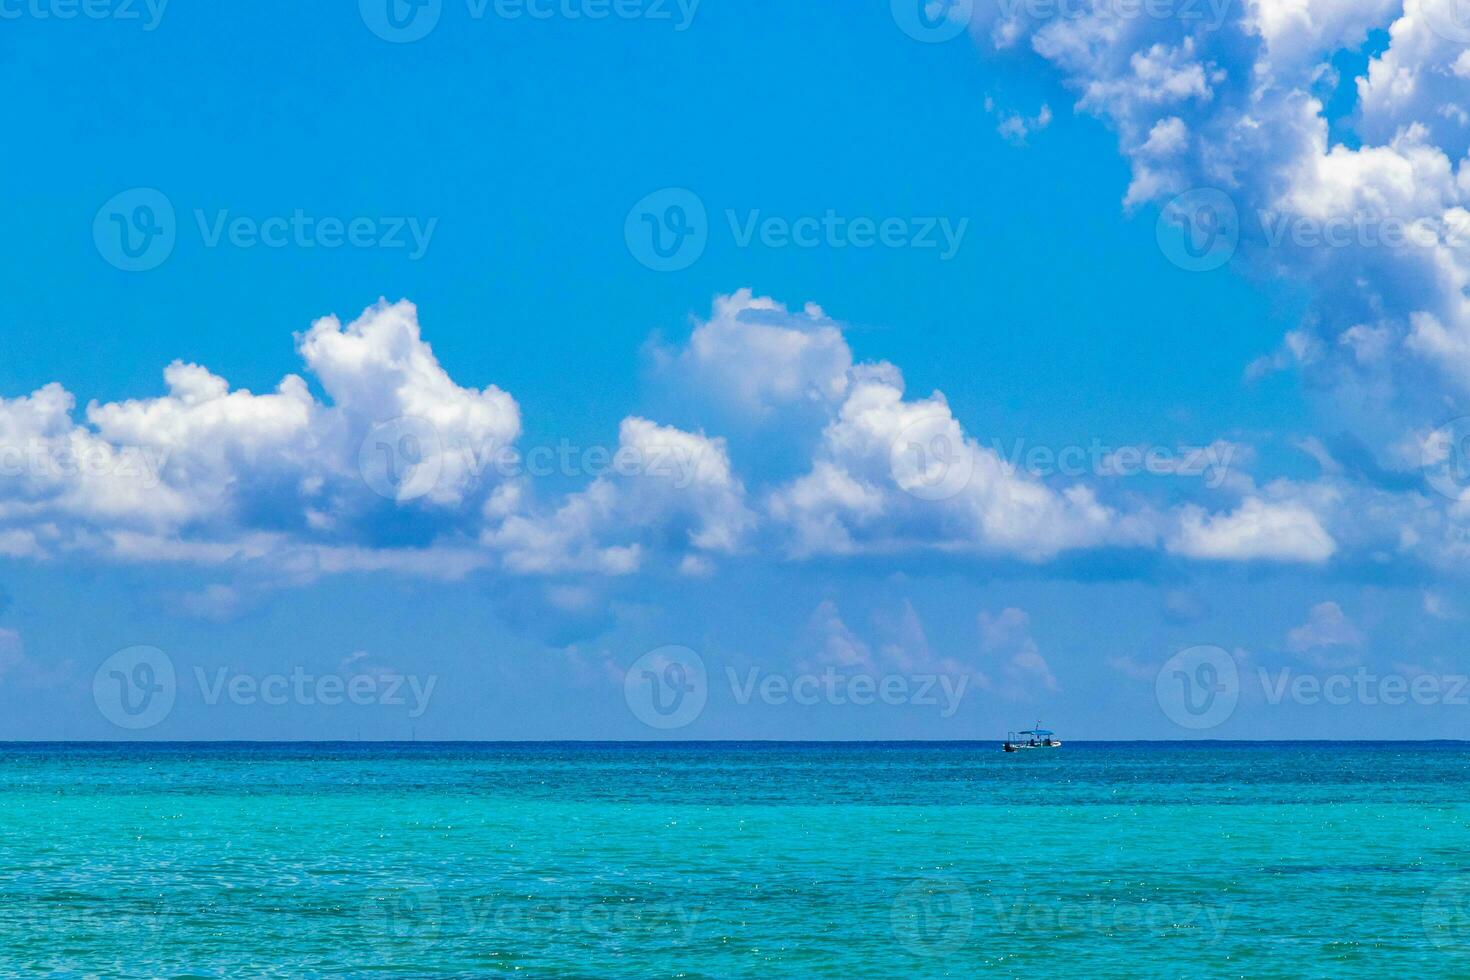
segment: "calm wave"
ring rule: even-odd
[[[1068,743],[1061,750],[1004,756],[995,744],[128,744],[0,746],[0,959],[8,972],[117,975],[670,976],[1037,976],[1449,976],[1470,974],[1470,747],[1462,743]]]

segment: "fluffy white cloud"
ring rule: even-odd
[[[1194,503],[1171,509],[1105,501],[1106,467],[1093,480],[1058,485],[1027,473],[966,432],[941,393],[910,399],[900,370],[888,363],[856,363],[836,322],[820,317],[822,359],[808,359],[812,313],[794,314],[777,301],[743,290],[717,300],[712,318],[697,325],[687,345],[660,351],[664,364],[700,365],[685,381],[691,400],[713,391],[747,393],[740,401],[757,414],[771,415],[783,422],[753,449],[763,456],[778,455],[781,439],[809,449],[809,462],[797,472],[766,486],[757,537],[792,557],[899,553],[919,549],[1046,561],[1066,552],[1103,547],[1154,549],[1163,541],[1174,555],[1211,560],[1321,562],[1338,548],[1327,523],[1343,517],[1336,485],[1271,486],[1267,505],[1249,476],[1232,467],[1254,461],[1252,447],[1221,443],[1209,448],[1228,463],[1208,486],[1236,498],[1221,512]],[[502,547],[514,540],[516,565],[546,571],[599,567],[629,571],[639,564],[641,550],[630,534],[620,550],[604,554],[593,547],[615,506],[611,486],[603,484],[569,500],[561,514],[532,520],[517,518],[491,537]],[[765,366],[768,355],[782,349],[796,358],[784,375]],[[787,380],[765,387],[744,377],[752,370]],[[717,335],[719,356],[699,352]],[[744,320],[757,315],[756,329]]]
[[[143,492],[138,480],[105,479],[78,485],[77,491],[93,511],[150,519],[155,528],[179,527],[191,522],[228,520],[255,498],[315,472],[319,461],[334,457],[317,451],[324,414],[299,376],[287,376],[273,394],[257,395],[245,390],[230,391],[228,383],[200,366],[175,361],[163,372],[168,393],[161,397],[87,406],[86,418],[105,445],[146,449],[165,462],[156,492]]]
[[[1104,0],[1085,0],[1066,9],[1015,5],[977,17],[973,25],[981,48],[1025,48],[1054,67],[1077,95],[1077,107],[1113,125],[1134,175],[1123,200],[1130,207],[1163,202],[1188,188],[1214,188],[1227,194],[1239,214],[1240,268],[1303,285],[1315,294],[1308,314],[1276,353],[1250,365],[1248,378],[1291,367],[1306,374],[1312,393],[1329,393],[1337,427],[1353,431],[1377,458],[1351,472],[1337,471],[1288,500],[1247,491],[1219,514],[1189,503],[1167,522],[1166,546],[1176,554],[1203,559],[1321,561],[1347,552],[1376,563],[1407,557],[1448,569],[1468,558],[1466,506],[1421,492],[1418,460],[1405,458],[1398,448],[1460,413],[1470,384],[1470,124],[1469,25],[1457,0],[1253,0],[1245,5],[1206,4],[1187,17],[1130,16]],[[1363,50],[1376,30],[1387,35],[1359,78],[1339,78],[1336,55]],[[1339,118],[1328,118],[1344,102],[1328,93],[1356,90],[1357,106]]]
[[[863,366],[854,371],[849,394],[824,430],[813,470],[771,494],[769,512],[792,529],[791,547],[796,554],[883,551],[916,545],[1012,555],[1039,561],[1066,550],[1110,544],[1148,545],[1153,534],[1145,522],[1126,518],[1100,503],[1091,489],[1079,484],[1059,491],[1016,471],[997,454],[966,435],[940,392],[919,400],[905,400],[902,376],[892,366]]]
[[[434,437],[417,442],[414,462],[434,465],[438,478],[422,495],[427,503],[453,507],[483,486],[472,464],[515,439],[520,429],[515,400],[497,388],[464,389],[451,381],[421,338],[413,305],[379,303],[344,328],[335,318],[320,319],[299,341],[302,357],[329,397],[317,402],[302,377],[289,374],[273,393],[259,395],[237,388],[202,366],[175,361],[164,370],[165,395],[86,406],[86,426],[73,422],[74,397],[58,385],[49,385],[27,397],[0,402],[0,509],[0,514],[78,518],[93,528],[130,528],[186,536],[199,532],[216,541],[242,529],[331,532],[337,522],[378,503],[367,467],[376,461],[361,450],[373,427],[404,417],[420,420]]]
[[[1188,146],[1188,127],[1180,118],[1172,116],[1154,123],[1140,151],[1145,156],[1159,158],[1171,157],[1183,151]]]
[[[1190,558],[1237,560],[1263,559],[1276,561],[1323,562],[1335,552],[1336,544],[1313,511],[1302,503],[1291,501],[1268,501],[1254,496],[1246,499],[1234,512],[1210,516],[1199,506],[1189,505],[1182,509],[1177,529],[1166,544],[1170,551]]]
[[[1453,604],[1440,593],[1432,591],[1425,591],[1422,596],[1422,604],[1424,612],[1435,619],[1447,621],[1459,618],[1458,613]]]
[[[499,450],[513,447],[521,428],[516,400],[496,386],[463,387],[448,376],[422,337],[412,305],[378,303],[349,324],[325,317],[297,339],[307,376],[290,375],[268,394],[238,389],[202,366],[175,361],[164,370],[165,394],[89,406],[78,423],[74,397],[56,384],[0,403],[0,556],[25,559],[90,553],[125,562],[187,563],[217,570],[229,579],[174,598],[179,607],[207,616],[228,616],[273,590],[344,572],[382,572],[451,579],[489,568],[516,575],[622,576],[653,567],[696,578],[714,574],[722,557],[767,551],[787,558],[928,551],[1044,562],[1066,553],[1099,548],[1158,549],[1200,560],[1323,562],[1346,547],[1375,561],[1407,557],[1444,566],[1470,557],[1470,516],[1411,492],[1358,486],[1319,440],[1304,442],[1324,469],[1321,480],[1257,487],[1248,471],[1256,455],[1230,443],[1225,478],[1180,488],[1213,495],[1221,504],[1149,505],[1103,465],[1090,479],[1050,480],[1022,470],[966,431],[941,392],[910,398],[898,367],[856,361],[839,325],[810,304],[799,313],[744,290],[717,300],[711,318],[696,325],[686,345],[659,352],[697,403],[712,391],[762,429],[745,476],[725,437],[632,416],[620,422],[617,445],[582,486],[549,493],[528,469],[501,471]],[[1377,343],[1364,326],[1359,346]]]
[[[1030,117],[1012,109],[1003,108],[997,105],[992,97],[987,96],[984,105],[987,112],[998,116],[997,133],[1008,142],[1017,146],[1025,146],[1029,135],[1045,129],[1050,125],[1053,115],[1049,105],[1043,103],[1035,115]]]
[[[1341,395],[1339,408],[1357,429],[1377,432],[1384,445],[1470,391],[1470,169],[1463,164],[1470,144],[1470,60],[1463,49],[1470,33],[1456,0],[1254,0],[1246,5],[1204,4],[1187,17],[1126,16],[1106,0],[1087,0],[1067,8],[1066,16],[1037,16],[1041,9],[1019,4],[975,23],[982,46],[1015,48],[1025,44],[1057,69],[1077,94],[1077,108],[1110,121],[1134,173],[1124,199],[1130,207],[1160,201],[1192,187],[1226,191],[1237,207],[1246,267],[1308,284],[1319,298],[1303,328],[1325,339],[1311,358],[1282,361],[1312,371]],[[1357,79],[1338,79],[1334,55],[1363,48],[1373,30],[1386,30],[1389,41]],[[1355,85],[1359,102],[1353,114],[1332,122],[1358,138],[1338,141],[1329,123],[1323,93]]]
[[[500,501],[492,498],[486,517],[494,523],[483,532],[482,541],[494,551],[502,553],[507,567],[519,572],[544,573],[575,571],[624,574],[638,570],[648,549],[666,549],[682,555],[684,573],[707,573],[708,555],[735,553],[755,523],[755,515],[746,507],[744,485],[734,475],[723,440],[656,424],[645,419],[629,416],[620,425],[619,445],[609,470],[548,512],[500,514]]]
[[[1404,128],[1415,124],[1428,128],[1436,144],[1455,160],[1461,158],[1470,144],[1470,129],[1464,107],[1468,85],[1462,62],[1470,36],[1470,21],[1465,21],[1457,0],[1406,0],[1401,14],[1389,27],[1389,47],[1370,63],[1366,76],[1357,80],[1362,130],[1368,140],[1385,141]]]
[[[185,490],[161,483],[160,470],[167,461],[168,449],[154,445],[119,446],[72,422],[75,397],[54,382],[27,396],[0,401],[0,520],[22,520],[33,525],[49,518],[72,518],[129,521],[152,524],[168,524],[186,520],[203,512],[200,502],[191,500]]]
[[[816,672],[829,668],[842,672],[917,674],[935,674],[964,679],[966,685],[989,689],[991,681],[976,663],[937,653],[932,649],[919,614],[909,599],[902,600],[895,608],[875,610],[872,619],[876,638],[871,642],[863,639],[846,623],[836,602],[829,599],[819,603],[810,616],[799,646],[802,654],[797,663],[800,669]]]
[[[466,389],[452,382],[421,338],[413,305],[378,303],[345,327],[332,317],[317,321],[297,343],[306,366],[328,396],[315,399],[302,376],[288,375],[271,394],[238,389],[202,366],[176,361],[164,370],[164,395],[87,405],[84,424],[74,420],[75,397],[54,383],[22,398],[0,399],[0,550],[11,556],[34,556],[91,550],[124,561],[175,561],[222,565],[272,560],[279,570],[309,564],[314,574],[381,568],[436,574],[486,564],[484,555],[466,563],[462,547],[381,547],[363,525],[368,514],[385,507],[408,506],[451,513],[493,486],[477,462],[518,436],[520,414],[512,397],[494,387]],[[408,417],[434,436],[413,445],[413,463],[431,465],[438,478],[413,502],[394,500],[393,486],[373,479],[376,459],[363,450],[376,427]],[[441,538],[453,525],[429,524],[422,537]],[[464,523],[473,536],[474,515]]]
[[[1268,63],[1274,75],[1285,81],[1299,83],[1309,78],[1319,66],[1323,52],[1360,47],[1367,38],[1369,30],[1389,23],[1402,7],[1400,0],[1252,0],[1246,12],[1249,27],[1264,40]]]
[[[424,496],[431,503],[453,507],[485,488],[484,464],[514,442],[520,431],[519,408],[512,397],[492,384],[479,390],[458,386],[443,369],[420,333],[415,306],[408,302],[380,303],[345,327],[334,317],[320,318],[298,342],[301,355],[332,401],[336,423],[354,453],[373,427],[400,417],[427,421],[435,439],[418,441],[418,447],[438,474]]]
[[[868,644],[862,640],[851,630],[843,619],[835,601],[829,599],[823,601],[814,609],[807,626],[807,635],[802,645],[807,652],[800,662],[803,669],[816,670],[826,667],[872,671],[876,669],[874,656]]]
[[[1324,647],[1361,647],[1366,641],[1366,637],[1348,618],[1336,602],[1326,601],[1312,606],[1307,622],[1290,630],[1286,641],[1287,649],[1296,653],[1305,653]]]
[[[74,676],[76,664],[69,659],[49,667],[39,663],[27,655],[24,643],[19,633],[12,629],[0,628],[0,687],[17,686],[33,689],[54,687],[67,683]]]
[[[980,636],[980,647],[983,657],[999,663],[999,693],[1015,700],[1030,700],[1044,693],[1059,691],[1058,681],[1030,633],[1030,617],[1020,608],[1008,607],[997,613],[981,612],[977,619]]]
[[[797,314],[770,297],[757,297],[746,287],[733,293],[716,298],[710,318],[696,324],[686,344],[680,350],[656,350],[660,370],[676,378],[684,394],[712,398],[754,419],[769,420],[795,405],[828,405],[843,398],[853,357],[839,326],[810,302]]]

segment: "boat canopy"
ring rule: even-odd
[[[1051,730],[1039,729],[1035,729],[1031,730],[1023,730],[1017,734],[1026,735],[1049,736],[1055,733]]]

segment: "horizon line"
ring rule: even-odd
[[[717,745],[988,745],[1006,741],[1002,738],[947,739],[782,739],[778,738],[680,739],[609,739],[587,738],[507,739],[255,739],[242,738],[198,739],[38,739],[0,739],[0,746],[53,745],[67,746],[116,745],[148,746],[211,745],[630,745],[642,746]],[[1340,739],[1336,738],[1286,738],[1188,739],[1133,738],[1094,739],[1071,738],[1062,740],[1062,745],[1147,744],[1470,744],[1470,739],[1448,738],[1399,739],[1379,738]]]

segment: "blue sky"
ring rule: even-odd
[[[372,32],[373,6],[97,7],[106,17],[64,19],[40,2],[7,23],[5,123],[19,152],[5,154],[0,442],[28,461],[0,472],[0,738],[992,738],[1041,718],[1080,738],[1459,736],[1465,506],[1455,465],[1467,367],[1458,167],[1466,147],[1454,115],[1464,42],[1434,12],[1373,3],[1350,15],[1318,3],[1205,25],[1183,16],[1122,20],[1103,3],[1058,20],[1023,4],[973,10],[952,40],[925,44],[901,30],[902,4],[867,3],[841,16],[809,6],[629,4],[632,16],[591,19],[577,2],[511,18],[446,0],[424,38],[395,44]],[[638,201],[662,221],[669,188],[686,189],[706,212],[698,258],[669,272],[640,263]],[[952,248],[782,244],[779,225],[826,216],[892,223],[900,240],[962,228]],[[1233,223],[1220,267],[1191,271],[1168,236],[1180,207],[1200,234],[1199,188],[1222,196]],[[432,487],[389,485],[363,461],[384,434],[434,440]],[[1436,247],[1321,246],[1309,235],[1332,223],[1434,222]],[[140,201],[166,220],[174,245],[148,269],[126,270],[114,232],[142,220]],[[174,669],[167,710],[141,728],[117,724],[118,703],[140,701],[160,656]],[[482,466],[495,450],[574,447],[578,464],[543,475]],[[964,470],[936,492],[887,450],[908,440]],[[95,479],[54,473],[35,462],[80,445],[114,453]],[[1231,711],[1197,728],[1204,683],[1228,660]],[[1130,475],[1096,459],[1128,446],[1188,473]],[[1342,705],[1312,699],[1311,680],[1372,677]],[[1441,692],[1396,706],[1375,695],[1388,675]],[[362,704],[322,704],[322,677],[361,681]],[[609,473],[583,451],[641,451],[638,473]],[[890,681],[893,704],[848,697],[857,676]],[[701,469],[684,480],[646,464],[687,449]],[[294,673],[313,678],[276,705],[252,693]],[[359,223],[365,245],[332,247],[322,222]],[[702,706],[673,728],[647,720],[682,697]],[[294,219],[314,229],[273,248],[256,240]],[[806,677],[826,686],[811,705],[780,694]],[[117,460],[159,459],[147,486]],[[1308,682],[1274,703],[1267,677]],[[1047,463],[1069,446],[1086,463],[1073,472]],[[1408,93],[1373,79],[1411,75]]]

